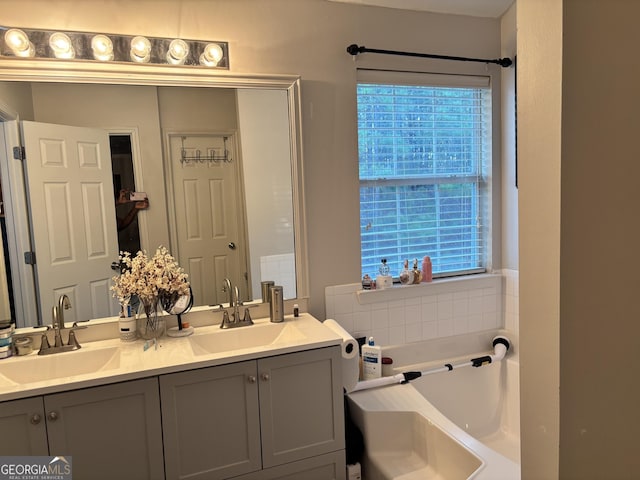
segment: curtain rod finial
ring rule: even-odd
[[[350,54],[354,56],[359,54],[363,52],[365,47],[360,47],[356,44],[352,44],[347,47],[346,51]]]

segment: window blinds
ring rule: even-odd
[[[449,275],[484,270],[486,263],[487,212],[489,198],[486,177],[491,157],[491,94],[487,78],[456,75],[433,75],[359,70],[357,86],[361,224],[361,249],[363,274],[375,275],[381,259],[385,257],[396,277],[404,260],[431,256],[435,275]]]

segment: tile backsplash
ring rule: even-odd
[[[373,336],[379,345],[394,345],[500,328],[507,328],[517,332],[517,319],[518,271],[506,270],[496,274],[487,274],[434,280],[434,282],[411,286],[396,286],[390,289],[363,291],[360,283],[325,287],[326,317],[334,319],[355,337]]]

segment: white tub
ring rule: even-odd
[[[459,479],[516,480],[520,479],[519,403],[518,366],[516,340],[506,332],[483,332],[479,334],[467,335],[405,345],[383,348],[383,355],[393,358],[392,368],[385,367],[385,375],[414,370],[421,371],[448,363],[464,362],[476,357],[492,353],[491,340],[499,333],[511,339],[512,347],[503,361],[477,368],[465,367],[448,372],[426,375],[405,385],[393,385],[349,394],[351,414],[365,436],[366,451],[363,466],[365,480],[401,478],[406,479]],[[406,411],[418,414],[447,437],[464,448],[464,452],[452,448],[439,436],[406,428]],[[445,450],[426,446],[429,442],[423,438],[432,438],[431,442],[444,444]],[[443,471],[452,460],[461,467],[454,471]],[[385,421],[384,435],[374,426]]]

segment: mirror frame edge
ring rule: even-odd
[[[301,79],[300,75],[278,74],[223,73],[198,67],[186,67],[163,65],[149,65],[107,64],[88,62],[81,63],[65,61],[14,59],[2,57],[0,61],[0,81],[21,81],[51,83],[84,83],[161,86],[247,88],[281,89],[287,91],[291,156],[292,191],[296,272],[296,299],[309,299],[309,280],[307,246],[306,207],[304,191],[302,139],[302,126]]]

